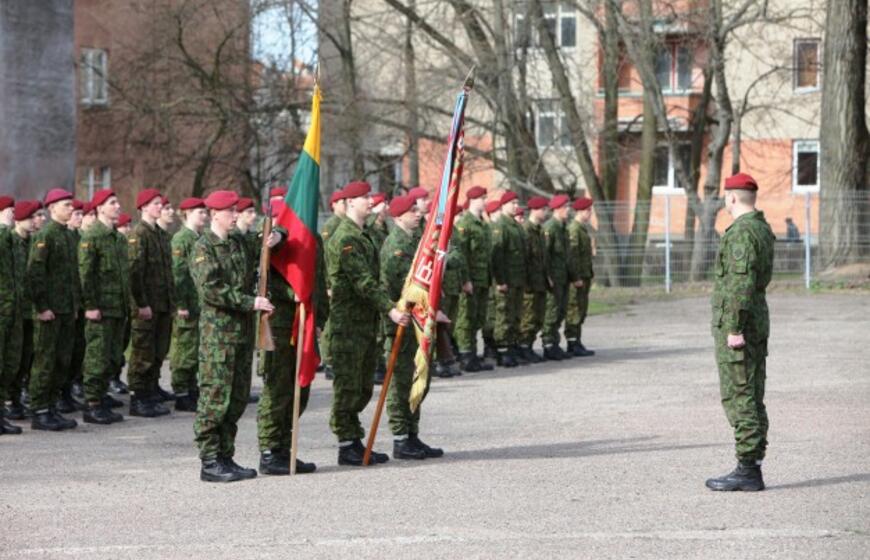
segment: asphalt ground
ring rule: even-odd
[[[199,463],[192,439],[192,415],[184,412],[153,420],[133,418],[109,427],[85,425],[66,433],[25,432],[22,436],[0,436],[0,558],[223,559],[321,558],[663,558],[870,559],[870,298],[866,294],[814,295],[774,294],[770,299],[772,315],[767,401],[771,421],[770,446],[764,472],[768,490],[753,494],[708,492],[704,479],[730,471],[734,464],[731,434],[720,406],[706,299],[698,298],[635,305],[588,320],[586,344],[599,352],[593,357],[435,381],[423,408],[422,439],[447,450],[444,458],[419,462],[394,461],[365,469],[336,466],[337,445],[327,426],[331,385],[319,376],[300,429],[301,458],[318,463],[316,474],[293,477],[264,477],[222,486],[198,481]],[[251,406],[241,421],[236,460],[256,467],[255,411]],[[391,452],[391,442],[384,422],[377,448]],[[377,394],[363,417],[369,423]]]

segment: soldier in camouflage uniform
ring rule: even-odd
[[[132,229],[132,217],[128,214],[122,212],[119,218],[116,226],[116,230],[120,235],[119,242],[122,242],[126,251],[129,243],[127,241]],[[109,389],[112,393],[119,394],[125,394],[129,392],[127,384],[121,380],[122,369],[126,364],[126,358],[122,354],[122,360],[121,367],[115,371],[109,385]],[[124,326],[124,340],[123,345],[126,350],[129,346],[131,335],[131,318],[128,316]]]
[[[21,428],[9,424],[5,418],[6,410],[5,403],[7,399],[14,399],[11,394],[21,357],[22,335],[22,311],[21,298],[23,275],[15,269],[20,264],[15,257],[14,241],[15,234],[12,229],[14,219],[15,207],[14,199],[7,196],[0,196],[0,434],[21,434]]]
[[[72,413],[85,408],[84,403],[78,400],[84,397],[83,388],[83,364],[86,343],[85,338],[85,325],[84,310],[80,307],[76,313],[76,317],[73,351],[70,363],[70,369],[63,383],[60,396],[55,405],[59,413]],[[67,225],[76,249],[81,239],[85,207],[84,203],[74,198],[73,203],[73,213]]]
[[[114,229],[120,214],[120,205],[114,193],[107,188],[95,192],[91,204],[97,210],[98,218],[84,234],[79,244],[79,276],[81,281],[83,314],[86,320],[85,335],[87,343],[83,366],[85,399],[87,404],[83,417],[85,423],[108,424],[124,420],[122,416],[111,411],[111,403],[106,395],[111,376],[120,367],[125,349],[123,343],[124,327],[129,311],[129,273],[126,248],[121,235]]]
[[[725,206],[734,221],[722,237],[715,263],[715,281],[712,299],[712,330],[719,373],[721,399],[727,419],[734,430],[738,463],[734,471],[721,477],[707,480],[706,485],[713,490],[732,490],[756,491],[765,489],[760,465],[766,454],[769,423],[764,400],[766,377],[766,361],[770,325],[765,293],[772,276],[775,238],[762,212],[755,208],[758,185],[750,175],[740,173],[725,180]]]
[[[469,272],[471,291],[460,294],[457,317],[454,330],[462,369],[469,372],[491,370],[493,366],[481,362],[477,355],[477,333],[485,325],[490,283],[490,268],[491,240],[489,228],[482,216],[484,210],[486,190],[476,185],[466,192],[466,210],[457,221],[453,240],[462,257]]]
[[[526,278],[519,341],[519,345],[513,349],[518,362],[522,364],[541,362],[541,357],[531,349],[543,325],[548,285],[548,265],[543,224],[546,219],[548,199],[541,196],[533,196],[528,201],[529,216],[522,225],[524,233],[526,263],[525,261]]]
[[[321,230],[320,234],[325,247],[340,224],[346,213],[346,202],[344,194],[341,189],[333,192],[330,198],[329,205],[333,214],[326,222]],[[333,379],[333,374],[331,365],[332,361],[329,345],[330,322],[328,320],[321,334],[320,339],[320,346],[321,358],[325,373],[326,379]],[[331,298],[331,291],[329,275],[327,273],[326,278],[327,291]]]
[[[501,212],[493,226],[492,233],[492,252],[491,263],[495,295],[494,337],[497,348],[499,365],[506,367],[516,367],[518,363],[515,356],[514,349],[519,342],[526,276],[526,250],[522,227],[513,219],[518,202],[516,193],[508,191],[501,198]]]
[[[594,275],[592,257],[592,243],[587,229],[592,213],[591,207],[594,201],[584,197],[574,201],[572,207],[575,211],[575,217],[567,227],[568,239],[568,256],[567,260],[569,284],[568,291],[568,299],[564,331],[568,346],[568,354],[581,357],[594,355],[594,351],[587,349],[582,342],[582,326],[587,315],[589,302],[589,294]]]
[[[29,390],[33,413],[32,428],[53,431],[75,428],[77,424],[75,420],[63,418],[53,406],[66,380],[69,371],[74,341],[76,315],[79,308],[80,288],[77,266],[77,248],[72,234],[66,225],[70,218],[73,210],[71,193],[58,189],[53,189],[46,195],[45,204],[52,219],[33,237],[28,264],[27,279],[31,292],[35,315],[34,342],[34,361],[31,372]]]
[[[128,239],[130,271],[130,287],[135,308],[131,322],[131,351],[128,369],[128,377],[131,393],[130,416],[154,417],[167,414],[169,410],[161,403],[168,398],[160,391],[159,382],[161,368],[170,346],[173,314],[175,309],[170,240],[167,235],[156,223],[161,216],[162,196],[155,189],[145,189],[137,197],[137,206],[141,214],[141,219]]]
[[[372,209],[371,213],[367,219],[365,228],[366,232],[372,240],[379,253],[389,233],[389,229],[386,221],[387,211],[386,194],[378,192],[372,195]],[[385,357],[382,353],[378,358],[378,362],[375,371],[375,384],[380,385],[383,381],[386,369],[386,361]],[[377,338],[376,343],[379,349],[384,347],[384,330],[381,324],[377,329]]]
[[[347,205],[347,214],[326,244],[326,259],[329,281],[331,287],[329,344],[333,356],[334,388],[330,425],[339,442],[338,461],[340,465],[362,465],[364,450],[361,440],[365,433],[358,416],[369,402],[373,392],[373,373],[381,349],[375,348],[376,336],[375,330],[382,314],[387,314],[394,323],[409,324],[409,315],[394,309],[394,303],[379,282],[379,259],[373,243],[363,230],[371,205],[370,186],[364,182],[352,182],[344,188]],[[386,454],[372,453],[372,462],[384,463],[388,458]]]
[[[497,356],[496,345],[494,336],[495,314],[495,295],[496,289],[492,282],[489,286],[484,321],[481,331],[484,344],[484,351],[482,364],[486,366],[491,366],[496,362]],[[500,215],[501,201],[501,197],[485,202],[485,211],[482,216],[489,232],[490,236],[490,250],[492,247],[492,234],[493,228]],[[490,282],[492,281],[491,266],[491,259],[490,262]]]
[[[33,307],[30,295],[30,290],[26,280],[27,263],[30,249],[30,239],[35,231],[34,214],[42,207],[38,201],[20,201],[15,204],[15,227],[12,236],[12,241],[14,256],[14,270],[17,277],[16,285],[19,289],[20,306],[22,323],[22,333],[20,359],[17,367],[8,386],[8,397],[11,402],[7,412],[7,418],[15,420],[23,420],[27,418],[27,412],[22,401],[22,391],[26,385],[33,359]],[[4,265],[0,265],[5,270],[9,269]]]
[[[237,217],[238,194],[229,191],[214,191],[204,201],[210,211],[211,225],[195,243],[190,271],[198,291],[200,307],[199,398],[194,426],[195,437],[202,463],[200,479],[209,482],[228,482],[256,477],[256,470],[241,467],[233,461],[238,421],[248,404],[251,382],[251,374],[249,353],[254,310],[272,312],[274,308],[267,298],[255,296],[255,267],[244,248],[245,240],[234,230]]]
[[[560,346],[561,336],[560,330],[565,319],[568,305],[568,246],[567,221],[569,208],[568,204],[569,200],[566,195],[560,194],[553,197],[549,206],[553,213],[552,218],[544,225],[545,243],[547,258],[547,271],[549,278],[549,290],[547,296],[546,310],[542,335],[546,359],[564,359],[574,355],[563,352]]]
[[[208,214],[203,200],[198,198],[189,198],[182,201],[179,206],[184,225],[176,232],[171,241],[172,253],[172,269],[176,299],[177,315],[173,323],[173,338],[170,357],[170,367],[172,375],[172,389],[176,396],[175,411],[195,412],[198,398],[197,391],[198,350],[199,346],[199,310],[198,295],[190,271],[190,262],[194,245],[208,222]]]
[[[418,346],[413,329],[409,328],[402,338],[402,345],[395,363],[387,401],[390,427],[394,438],[393,457],[397,459],[423,459],[443,456],[443,450],[427,446],[419,437],[420,407],[411,413],[409,402],[415,368],[414,359]],[[408,195],[394,198],[390,205],[390,214],[393,218],[395,226],[390,233],[380,253],[380,282],[391,299],[399,300],[416,252],[415,231],[422,214]],[[386,322],[386,340],[384,350],[389,355],[395,342],[396,326],[393,322]]]

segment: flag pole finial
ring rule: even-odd
[[[463,89],[469,92],[473,88],[474,84],[474,74],[477,66],[472,66],[467,75],[464,82]]]

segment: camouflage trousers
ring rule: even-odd
[[[0,406],[4,405],[6,400],[14,400],[18,397],[13,395],[14,389],[18,375],[21,358],[23,339],[22,319],[19,313],[12,315],[0,315]]]
[[[486,346],[490,340],[495,345],[494,333],[495,327],[495,311],[496,303],[495,294],[496,290],[494,286],[490,286],[488,292],[486,302],[486,312],[483,326],[481,330],[485,346]]]
[[[75,338],[69,372],[63,386],[64,388],[68,388],[73,382],[83,383],[83,369],[86,347],[85,326],[88,321],[85,319],[83,310],[79,310],[75,324]]]
[[[391,431],[394,436],[402,436],[419,433],[420,406],[415,412],[411,412],[409,401],[415,368],[414,359],[418,346],[413,328],[408,328],[404,333],[401,348],[398,355],[387,397],[387,409]],[[391,351],[395,338],[387,337],[385,345],[385,351],[388,356]],[[429,386],[427,381],[426,393],[428,393]],[[431,381],[431,373],[428,380]]]
[[[144,320],[137,318],[131,319],[131,350],[128,371],[129,388],[131,392],[147,394],[156,390],[159,382],[161,368],[170,346],[173,319],[169,312],[155,312],[150,320]]]
[[[86,350],[83,362],[83,380],[86,400],[90,403],[99,403],[106,392],[110,381],[114,374],[121,366],[124,350],[123,340],[126,317],[104,317],[99,321],[87,321],[85,327]]]
[[[591,287],[592,279],[588,278],[583,278],[584,283],[583,287],[577,288],[572,285],[568,286],[568,297],[564,333],[566,338],[570,341],[579,341],[582,337],[582,326],[587,315],[589,303],[589,292]]]
[[[518,343],[520,336],[520,328],[523,308],[524,288],[510,286],[505,293],[494,290],[495,307],[493,335],[498,348],[510,347]]]
[[[258,374],[263,378],[263,387],[257,410],[257,431],[260,450],[289,450],[291,446],[293,426],[293,407],[296,378],[296,356],[295,347],[290,344],[292,328],[277,328],[273,325],[272,330],[275,347],[273,352],[259,351]],[[303,387],[300,392],[300,418],[306,409],[310,393],[310,387]]]
[[[30,407],[34,411],[40,411],[45,410],[54,405],[60,391],[67,379],[74,342],[75,326],[75,317],[73,313],[67,314],[57,314],[52,321],[34,321],[34,359],[30,377],[29,388],[31,403]]]
[[[331,330],[331,322],[327,319],[321,334],[319,341],[319,347],[321,362],[325,365],[332,365],[332,358],[329,346],[329,338]]]
[[[727,345],[727,332],[714,327],[713,332],[719,376],[721,401],[727,418],[734,431],[737,460],[746,461],[761,460],[765,457],[769,424],[764,399],[766,376],[767,341],[748,343],[744,348],[737,350],[730,349]]]
[[[33,361],[33,344],[34,322],[31,318],[24,318],[22,322],[22,334],[21,355],[17,372],[13,377],[8,390],[8,396],[9,400],[16,404],[21,404],[21,397],[22,389],[27,385]]]
[[[546,309],[542,334],[542,340],[545,345],[558,345],[561,341],[561,337],[560,330],[566,319],[568,304],[568,285],[563,283],[555,282],[553,286],[547,294],[546,303]]]
[[[233,457],[235,449],[235,439],[238,429],[237,423],[247,407],[251,386],[251,347],[248,342],[234,343],[220,343],[200,341],[198,372],[200,392],[194,424],[195,440],[198,446],[200,458],[204,460],[222,457]]]
[[[179,395],[188,394],[197,387],[197,380],[199,339],[199,322],[198,317],[184,319],[176,318],[173,322],[173,331],[170,358],[171,380],[173,392]]]
[[[330,427],[340,441],[347,441],[364,437],[365,431],[359,420],[359,413],[363,411],[371,399],[374,385],[373,372],[381,349],[375,346],[376,337],[371,325],[359,325],[356,330],[337,332],[333,328],[328,341],[332,355],[334,377]]]
[[[479,287],[475,285],[473,294],[460,294],[456,323],[454,333],[460,352],[477,352],[477,337],[478,331],[483,329],[487,319],[487,310],[489,294],[489,286]]]
[[[523,309],[521,321],[519,343],[531,346],[535,341],[544,324],[547,296],[546,292],[525,292],[523,296]]]

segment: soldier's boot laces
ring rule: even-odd
[[[272,450],[267,450],[261,453],[259,469],[260,474],[267,475],[289,475],[290,471],[289,465],[290,453],[289,449],[274,449]],[[297,458],[296,461],[296,474],[306,474],[316,472],[316,464],[305,462]]]
[[[422,460],[426,458],[426,453],[424,449],[416,444],[416,442],[409,437],[407,436],[400,439],[394,439],[393,446],[393,456],[395,459],[406,460]]]
[[[69,419],[64,417],[59,414],[57,410],[50,408],[49,412],[60,425],[62,430],[72,429],[77,427],[78,425],[77,421],[73,419]]]
[[[22,433],[22,428],[13,425],[8,422],[5,417],[6,414],[5,409],[0,402],[0,434],[17,435]]]
[[[732,472],[719,478],[711,478],[706,481],[706,486],[710,489],[716,491],[760,491],[765,489],[761,470],[761,466],[752,462],[740,462]]]
[[[207,482],[231,482],[243,479],[242,475],[238,472],[229,467],[224,463],[216,459],[203,459],[200,474],[200,480]]]
[[[388,462],[390,458],[387,454],[378,452],[373,449],[371,453],[370,464],[382,464]],[[364,457],[365,447],[360,439],[355,439],[352,444],[355,449],[360,453],[360,457]]]
[[[160,415],[154,408],[152,402],[145,398],[135,394],[131,395],[129,415],[147,418],[153,418]]]
[[[413,441],[418,447],[422,448],[426,455],[426,458],[439,458],[444,455],[444,451],[439,448],[435,448],[431,447],[422,441],[416,433],[410,433],[408,439]]]
[[[232,457],[226,457],[220,458],[219,456],[218,461],[223,463],[228,468],[238,473],[242,479],[251,479],[256,478],[257,474],[256,470],[254,469],[243,467],[237,464]]]

